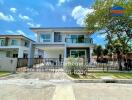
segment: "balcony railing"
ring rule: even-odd
[[[91,43],[92,44],[93,43],[93,39],[91,38],[77,39],[79,38],[66,38],[66,43]]]

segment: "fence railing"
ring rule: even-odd
[[[85,38],[81,39],[75,38],[66,38],[66,43],[93,43],[93,42],[92,38]]]
[[[93,59],[90,59],[91,62],[89,62],[89,59],[90,58],[86,59],[83,59],[83,65],[80,66],[77,61],[76,66],[75,64],[73,68],[75,72],[76,73],[82,73],[84,71],[119,71],[121,66],[123,71],[128,71],[132,70],[132,60],[130,59],[123,61],[123,59],[120,63],[119,61],[114,59],[115,60],[104,59],[106,60],[102,60],[96,61],[98,60],[91,58]],[[35,70],[33,71],[37,70],[41,71],[52,70],[62,68],[65,70],[63,71],[70,72],[70,69],[68,69],[64,67],[64,62],[65,64],[63,57],[62,59],[56,58],[29,58],[33,61],[33,65],[32,67],[34,68],[30,69],[30,68],[27,70]],[[18,61],[17,68],[25,68],[23,67],[27,68],[28,62],[29,59],[28,59],[18,58]]]
[[[22,58],[18,58],[17,68],[23,67],[27,67],[28,65],[28,61],[29,59],[32,60],[33,64],[32,68],[33,67],[37,67],[48,66],[63,66],[64,59],[62,57],[61,59],[57,58],[26,58],[27,59]]]

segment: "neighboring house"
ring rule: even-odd
[[[34,41],[22,35],[0,35],[0,57],[4,57],[15,58],[28,58],[30,50],[29,52],[29,46],[31,42],[35,42]],[[44,52],[41,51],[40,53],[39,51],[36,47],[35,52],[36,50],[36,55],[33,55],[38,58],[39,57],[41,56],[42,57],[44,53]],[[38,54],[42,53],[41,54],[41,55]]]
[[[59,28],[31,28],[31,30],[37,34],[37,41],[38,42],[34,43],[35,47],[39,48],[43,50],[44,50],[44,58],[60,58],[75,57],[75,58],[79,57],[84,58],[88,58],[88,60],[89,62],[92,55],[93,48],[94,46],[93,41],[91,37],[90,32],[86,31],[84,27],[61,27]]]

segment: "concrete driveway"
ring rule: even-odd
[[[65,73],[47,73],[34,72],[30,73],[23,73],[15,74],[5,78],[1,78],[0,81],[0,100],[132,100],[131,98],[132,96],[132,84],[117,84],[111,83],[113,84],[99,83],[74,83],[70,80],[68,78]]]

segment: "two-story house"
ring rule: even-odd
[[[31,30],[37,34],[37,42],[35,44],[36,47],[41,49],[44,50],[44,58],[62,58],[73,57],[77,57],[88,58],[88,60],[89,62],[92,55],[92,51],[94,46],[93,41],[91,37],[90,32],[86,31],[84,27],[58,27],[56,28],[31,28]]]
[[[17,58],[28,58],[29,54],[30,50],[29,52],[29,48],[30,42],[34,42],[34,41],[22,35],[0,35],[0,57],[4,57]],[[43,57],[44,52],[43,51],[36,48],[35,51],[34,57],[38,58],[39,57]]]

